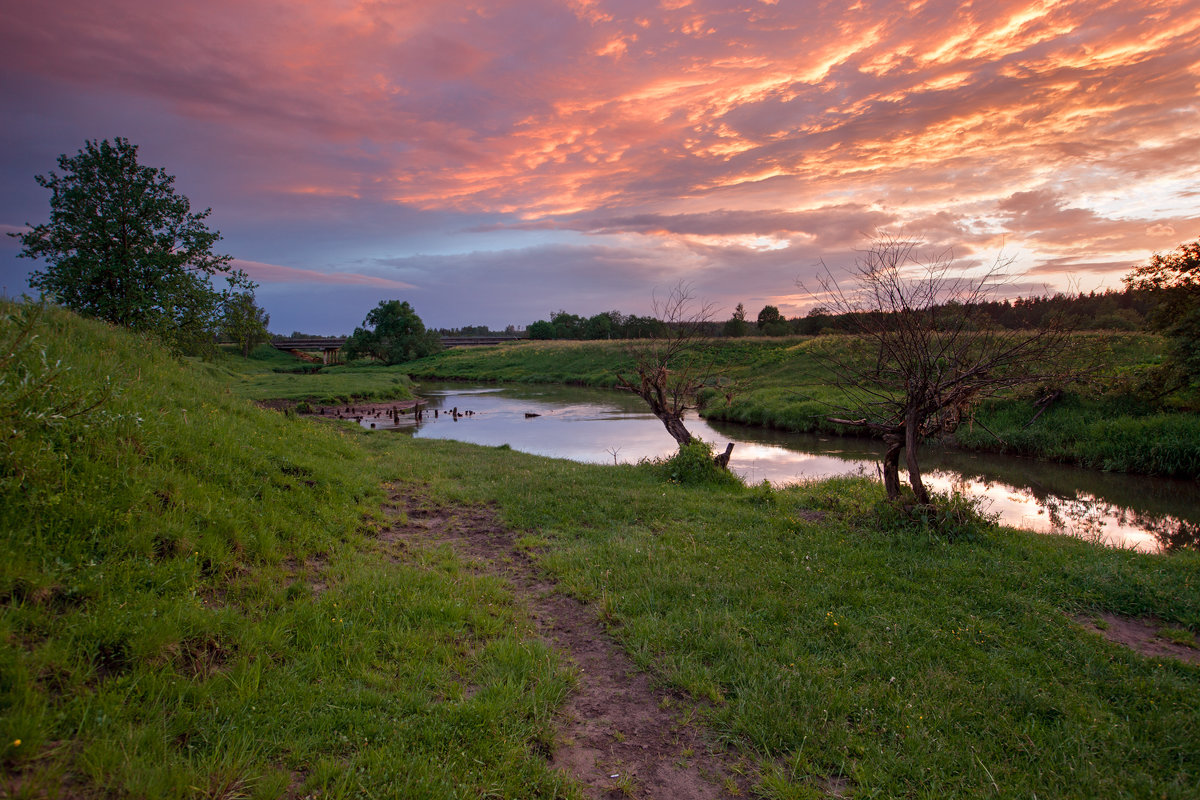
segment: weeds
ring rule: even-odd
[[[0,446],[6,445],[11,439],[27,435],[35,428],[59,423],[65,420],[86,415],[98,409],[108,398],[112,390],[108,379],[98,386],[93,385],[86,388],[64,386],[64,378],[70,369],[59,360],[51,360],[37,330],[47,311],[46,303],[0,301]]]
[[[982,510],[982,499],[955,492],[949,493],[932,492],[931,503],[922,505],[913,502],[911,496],[906,496],[906,500],[898,503],[884,500],[876,506],[876,521],[880,528],[898,536],[911,537],[931,537],[949,542],[962,541],[981,541],[996,530],[998,516]]]

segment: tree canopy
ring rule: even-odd
[[[23,243],[21,257],[45,260],[48,266],[31,274],[30,285],[58,303],[77,312],[132,329],[156,334],[177,349],[190,350],[211,342],[225,302],[237,289],[250,290],[255,286],[242,271],[230,268],[231,256],[215,254],[213,247],[222,237],[205,224],[212,209],[192,213],[189,200],[174,190],[174,178],[163,170],[139,165],[137,146],[122,138],[97,142],[89,140],[75,156],[61,155],[57,161],[60,172],[34,176],[38,184],[50,190],[51,220],[12,235]],[[209,279],[224,274],[230,287],[224,292],[215,290]]]
[[[251,290],[232,294],[225,302],[220,322],[220,331],[240,347],[243,356],[249,356],[250,351],[259,344],[269,341],[270,335],[267,329],[270,317],[265,311],[257,305],[255,296]]]
[[[1170,339],[1170,353],[1173,364],[1182,374],[1183,382],[1200,382],[1200,241],[1182,244],[1170,252],[1153,254],[1146,264],[1137,267],[1124,279],[1130,290],[1147,292],[1155,301],[1150,314],[1150,323]]]
[[[345,344],[346,356],[352,359],[367,355],[375,358],[389,365],[424,357],[440,351],[442,347],[440,338],[434,331],[427,331],[421,319],[407,301],[391,300],[381,302],[366,315],[363,326],[356,328]]]
[[[748,330],[748,324],[745,320],[746,316],[746,311],[742,303],[738,303],[730,319],[724,325],[722,329],[722,335],[734,338],[745,336]]]
[[[786,335],[790,330],[786,319],[777,307],[772,305],[766,305],[759,313],[757,319],[757,326],[765,335],[772,336]]]

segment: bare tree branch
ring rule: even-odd
[[[878,236],[858,258],[847,289],[827,269],[818,279],[821,302],[835,314],[847,314],[857,339],[841,349],[827,348],[820,355],[845,399],[829,419],[838,424],[866,429],[882,436],[887,446],[882,469],[889,498],[898,499],[900,492],[898,469],[900,450],[904,450],[909,480],[918,502],[927,505],[930,497],[921,479],[917,449],[924,438],[953,432],[962,422],[971,418],[980,400],[1022,385],[1050,382],[1062,386],[1069,378],[1061,359],[1070,342],[1067,329],[1056,320],[1034,330],[1008,330],[996,327],[981,312],[981,306],[1005,283],[1011,260],[999,258],[975,277],[956,272],[950,252],[923,257],[916,239],[887,234]]]

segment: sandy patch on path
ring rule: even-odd
[[[561,722],[551,763],[581,783],[592,797],[628,797],[681,800],[746,796],[750,782],[744,762],[712,746],[698,726],[686,720],[695,703],[681,696],[657,689],[609,636],[591,608],[559,592],[515,542],[515,535],[501,524],[492,508],[438,506],[419,496],[417,487],[393,485],[386,508],[393,522],[378,535],[382,541],[405,547],[446,543],[487,572],[504,577],[527,609],[541,636],[577,669],[577,687],[561,712]]]

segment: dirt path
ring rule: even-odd
[[[1107,613],[1077,615],[1073,619],[1086,629],[1102,636],[1109,641],[1125,646],[1149,658],[1173,658],[1193,664],[1200,664],[1200,642],[1195,635],[1181,628],[1174,628],[1152,617],[1139,618]],[[1165,637],[1163,633],[1172,629],[1179,638],[1174,640]]]
[[[578,686],[563,710],[551,763],[584,785],[591,797],[629,797],[680,800],[745,796],[750,783],[745,766],[731,755],[713,749],[697,726],[684,721],[692,701],[655,689],[609,636],[590,608],[560,592],[516,545],[513,533],[504,528],[490,508],[434,506],[412,487],[394,485],[386,508],[393,523],[379,535],[383,541],[407,547],[448,543],[482,570],[505,578],[536,624],[540,635],[578,670]]]

